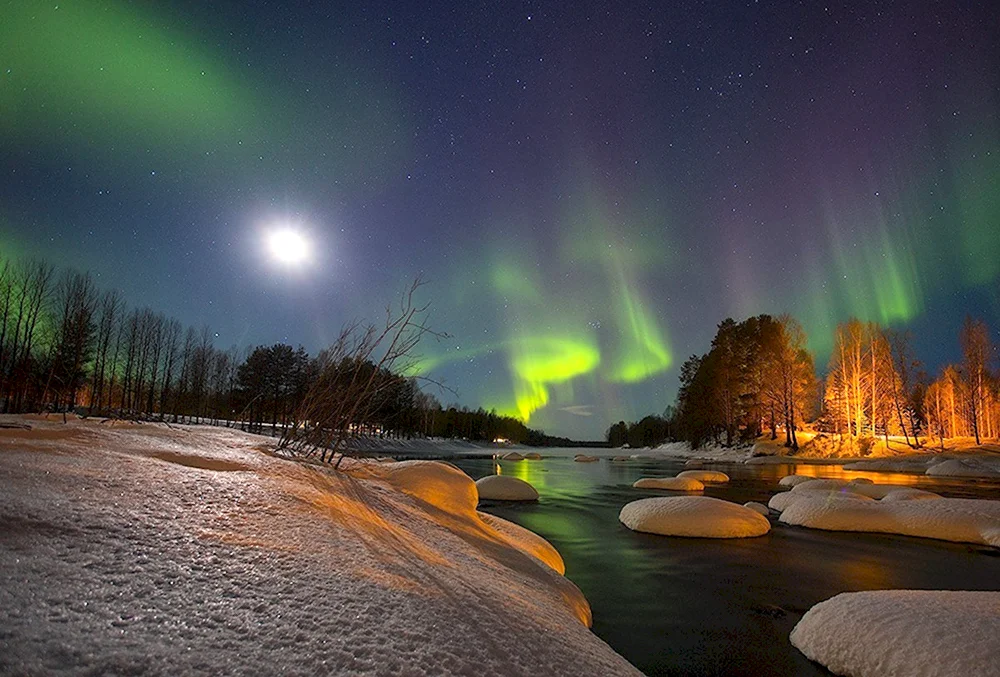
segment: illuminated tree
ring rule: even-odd
[[[960,342],[963,356],[962,375],[969,394],[968,401],[969,412],[968,423],[977,444],[981,444],[981,437],[993,437],[991,380],[990,365],[994,351],[987,326],[981,321],[967,317],[960,333]]]

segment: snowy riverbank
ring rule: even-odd
[[[273,439],[205,426],[101,425],[93,421],[31,421],[33,430],[0,429],[0,583],[0,605],[6,616],[0,639],[0,673],[404,674],[638,674],[632,667],[586,628],[590,608],[576,587],[557,572],[562,561],[544,541],[507,522],[475,512],[473,481],[445,464],[418,462],[403,464],[352,463],[343,474],[268,456]]]

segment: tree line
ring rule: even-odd
[[[997,371],[997,352],[985,322],[967,318],[959,334],[962,361],[945,366],[936,379],[929,378],[912,352],[909,333],[852,319],[837,326],[825,380],[817,377],[812,353],[806,347],[806,334],[794,317],[761,315],[737,322],[729,318],[719,324],[709,352],[692,356],[681,367],[677,401],[660,416],[648,416],[632,424],[621,421],[608,428],[606,438],[611,446],[653,446],[669,440],[687,441],[695,447],[708,443],[725,446],[746,445],[766,434],[772,441],[784,436],[784,445],[794,451],[799,448],[798,434],[807,423],[810,431],[832,435],[843,443],[842,453],[866,454],[877,439],[900,438],[913,449],[935,439],[942,449],[947,438],[972,437],[977,444],[1000,435],[1000,375]]]
[[[324,405],[356,398],[351,410],[336,422],[341,435],[389,437],[450,437],[481,441],[503,439],[517,443],[540,439],[540,433],[528,429],[521,421],[485,410],[443,405],[432,395],[421,391],[417,380],[403,376],[403,364],[386,364],[382,356],[357,351],[358,346],[334,345],[312,357],[304,349],[279,343],[269,346],[217,348],[210,327],[193,328],[147,307],[130,308],[119,290],[100,290],[90,274],[71,270],[59,271],[42,260],[0,260],[0,413],[77,410],[87,415],[237,425],[249,431],[275,433],[309,427]],[[410,357],[415,344],[407,346],[402,357]],[[362,381],[369,387],[362,392],[356,385]]]

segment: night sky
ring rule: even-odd
[[[220,348],[284,341],[316,352],[351,318],[376,318],[414,276],[423,273],[434,326],[453,338],[424,346],[424,370],[459,391],[439,398],[528,417],[530,426],[579,438],[598,437],[612,421],[662,411],[676,393],[678,367],[689,354],[705,352],[719,320],[788,311],[802,320],[823,369],[836,323],[852,316],[913,329],[918,354],[930,371],[958,356],[957,330],[967,312],[1000,326],[1000,19],[993,3],[664,2],[660,3],[333,3],[329,2],[13,0],[0,4],[0,255],[37,258],[95,273],[103,288],[122,288],[132,306],[148,305],[194,326],[210,325]],[[265,249],[270,232],[295,228],[312,243],[308,262],[282,266]]]

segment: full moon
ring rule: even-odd
[[[281,263],[290,264],[302,262],[309,256],[309,243],[301,233],[290,229],[280,229],[268,234],[268,247],[273,258]]]

